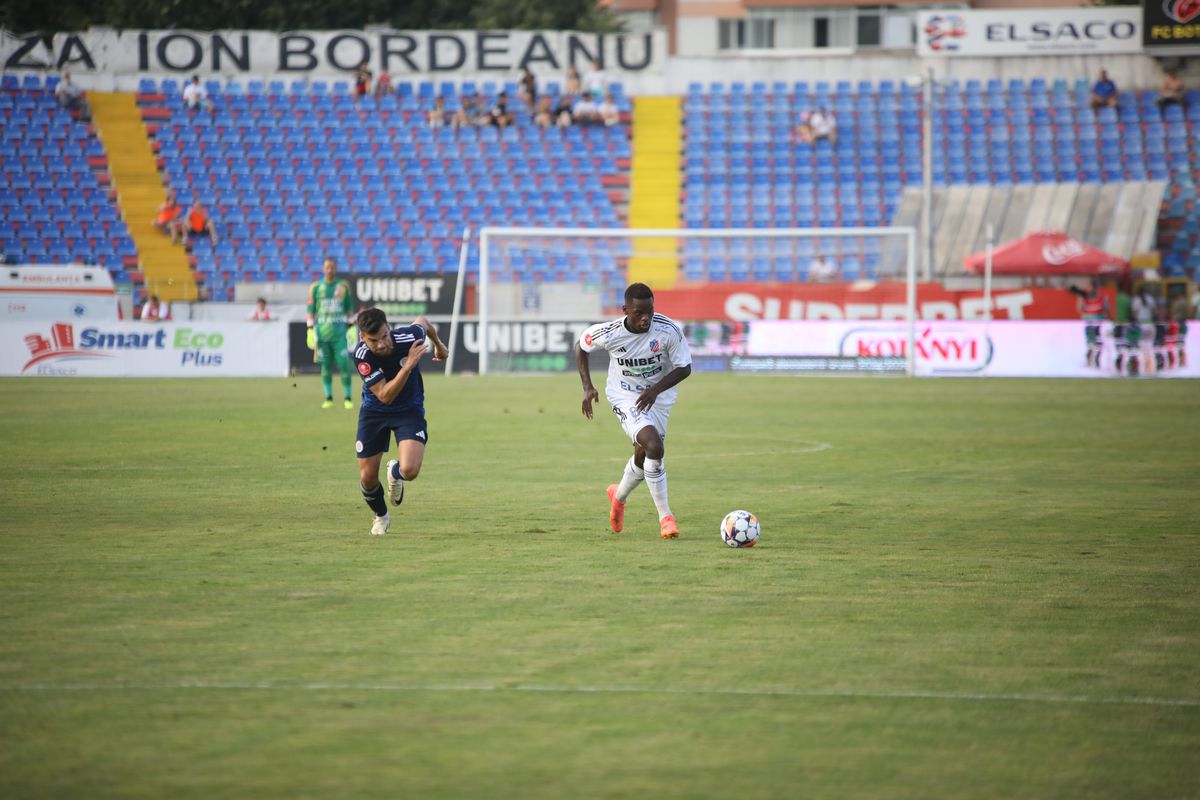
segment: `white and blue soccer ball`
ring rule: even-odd
[[[761,530],[758,518],[749,511],[741,510],[736,510],[725,515],[720,526],[721,537],[725,544],[733,548],[753,547],[760,538]]]

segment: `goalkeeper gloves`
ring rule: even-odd
[[[306,342],[309,349],[315,350],[317,342],[315,327],[307,327]]]

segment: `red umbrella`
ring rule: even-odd
[[[1129,268],[1128,261],[1079,241],[1060,231],[1037,231],[994,249],[992,255],[992,273],[999,275],[1081,275],[1100,276],[1121,274]],[[980,252],[966,257],[963,264],[968,272],[982,274],[985,269],[986,252]]]

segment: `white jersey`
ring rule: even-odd
[[[646,388],[656,384],[673,369],[691,365],[691,358],[688,344],[679,325],[664,315],[655,313],[647,333],[633,333],[626,328],[623,317],[615,320],[594,325],[584,331],[579,340],[580,348],[589,353],[599,347],[608,351],[610,358],[606,388],[606,398],[616,407],[637,396]],[[677,394],[677,387],[671,387],[658,396],[667,408],[673,403]]]

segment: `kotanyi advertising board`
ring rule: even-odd
[[[187,377],[284,376],[288,374],[287,326],[280,323],[151,323],[115,321],[100,323],[33,321],[0,324],[0,375],[15,376],[82,377]]]
[[[1188,331],[1186,324],[1122,325],[1076,321],[1001,321],[995,322],[939,321],[918,324],[915,334],[916,374],[923,376],[1060,377],[1200,377],[1198,331]],[[906,357],[908,335],[907,324],[895,322],[815,322],[809,321],[755,321],[750,327],[745,365],[735,357],[730,362],[730,369],[752,369],[764,357],[778,358],[785,366],[790,357],[822,357],[894,361]]]

